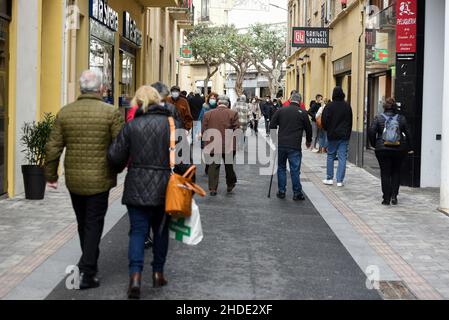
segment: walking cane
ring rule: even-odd
[[[272,186],[274,175],[274,169],[276,164],[278,153],[277,149],[276,151],[275,149],[275,155],[273,165],[272,173],[270,181],[268,196],[268,198],[271,198],[271,192]]]

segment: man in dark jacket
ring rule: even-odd
[[[270,96],[267,96],[265,101],[261,106],[261,110],[265,120],[266,135],[267,137],[269,136],[270,126],[270,121],[274,113],[275,109],[275,107],[272,100]]]
[[[80,78],[81,95],[77,101],[62,108],[58,114],[48,142],[46,146],[46,155],[45,174],[50,187],[56,189],[58,177],[58,167],[62,151],[66,149],[64,165],[66,185],[70,193],[77,220],[82,255],[78,265],[80,272],[80,289],[87,289],[99,286],[99,281],[96,277],[99,254],[99,247],[104,225],[104,220],[107,210],[110,189],[116,186],[116,174],[107,161],[107,153],[109,146],[122,128],[124,122],[121,113],[112,106],[103,102],[101,95],[103,89],[102,74],[95,71],[84,71]]]
[[[348,155],[349,141],[351,136],[353,124],[353,115],[351,106],[345,101],[345,95],[341,87],[336,87],[333,92],[332,101],[323,111],[322,120],[323,127],[327,132],[329,142],[328,147],[327,170],[327,178],[322,182],[327,185],[333,185],[334,171],[334,161],[338,158],[337,181],[337,186],[343,188],[346,169],[346,164]]]
[[[293,200],[305,200],[302,190],[300,179],[300,173],[302,157],[301,145],[304,129],[306,132],[306,144],[309,149],[312,139],[312,130],[309,118],[306,111],[300,109],[301,101],[301,97],[298,93],[292,96],[290,106],[282,108],[274,114],[270,127],[273,129],[279,128],[278,135],[278,183],[279,191],[277,195],[279,199],[285,199],[286,193],[286,188],[287,180],[286,173],[287,159],[290,167],[294,195]]]
[[[188,99],[191,112],[194,123],[193,129],[192,132],[192,142],[194,141],[195,137],[197,137],[199,133],[198,126],[195,122],[199,121],[199,117],[203,107],[205,100],[201,95],[201,91],[200,89],[196,89],[194,96]]]
[[[199,116],[203,106],[205,102],[205,100],[201,95],[201,90],[197,89],[194,96],[188,99],[190,107],[193,120],[194,121],[198,121]]]

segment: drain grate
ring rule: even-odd
[[[411,292],[403,281],[382,281],[378,284],[380,285],[379,291],[382,297],[386,300],[417,300],[417,297]]]

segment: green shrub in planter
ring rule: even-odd
[[[48,140],[55,121],[55,116],[50,113],[45,113],[43,119],[38,122],[32,121],[34,122],[25,123],[22,128],[21,144],[25,147],[22,151],[25,156],[26,164],[22,166],[22,170],[24,181],[26,199],[35,200],[40,200],[44,198],[46,184],[43,167],[45,162],[45,146]]]

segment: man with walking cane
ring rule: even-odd
[[[292,200],[299,201],[305,200],[300,180],[300,173],[302,157],[302,139],[304,130],[306,133],[306,147],[310,148],[312,140],[312,127],[307,112],[301,109],[301,96],[298,94],[293,94],[291,98],[291,102],[289,106],[281,109],[275,113],[271,121],[270,128],[275,130],[279,128],[277,135],[278,147],[278,168],[277,172],[278,180],[278,186],[279,190],[276,196],[280,199],[285,199],[286,195],[287,177],[286,173],[287,169],[287,159],[289,163],[294,195]]]

